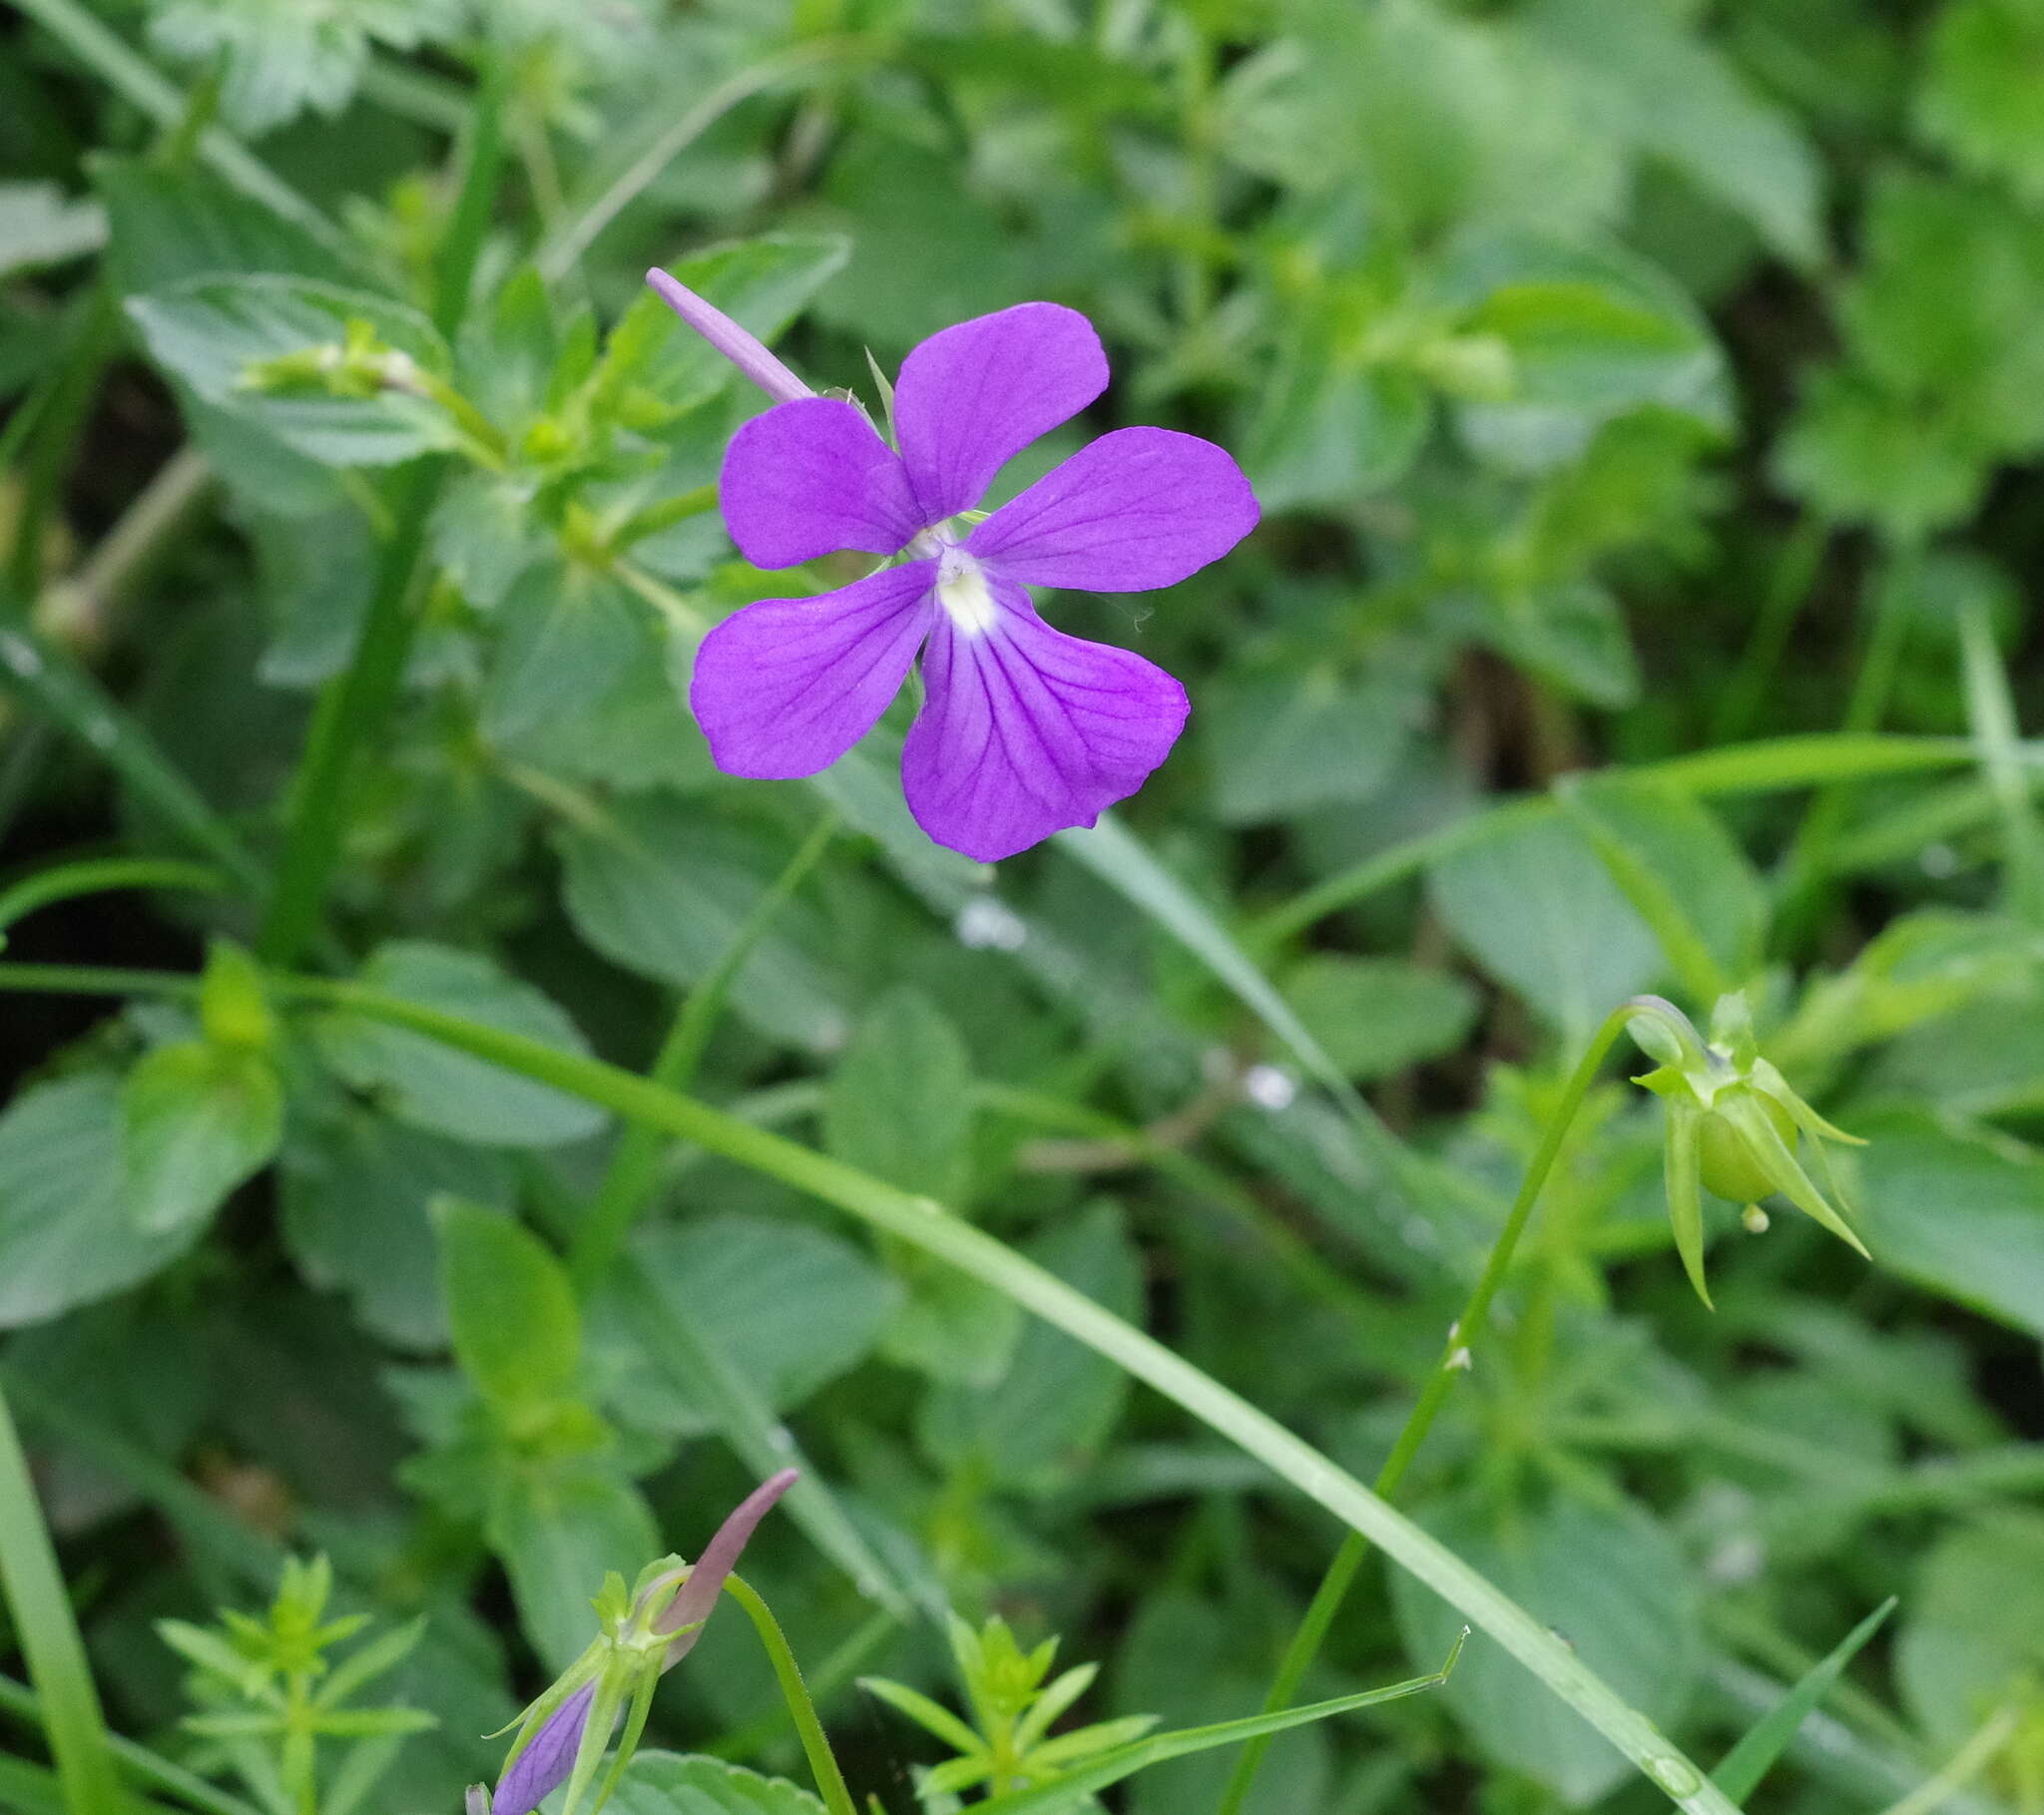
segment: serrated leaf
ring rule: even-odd
[[[207,403],[265,431],[308,458],[332,466],[387,465],[458,444],[453,425],[439,406],[407,390],[388,386],[367,397],[312,394],[307,388],[288,394],[252,388],[252,375],[263,362],[343,344],[350,321],[366,322],[381,342],[428,370],[445,373],[449,357],[444,343],[423,315],[381,295],[278,273],[197,278],[130,298],[127,305],[153,358]]]
[[[622,1815],[823,1815],[822,1805],[808,1792],[782,1779],[769,1778],[721,1760],[644,1749],[636,1755],[613,1796],[612,1807]]]

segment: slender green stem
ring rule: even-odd
[[[36,872],[0,894],[0,935],[31,912],[60,901],[117,889],[179,889],[218,894],[226,885],[222,874],[210,867],[182,860],[119,857],[62,864]]]
[[[60,649],[19,619],[0,633],[0,685],[15,692],[102,757],[154,811],[161,814],[189,844],[221,864],[240,886],[254,893],[264,887],[264,871],[234,830],[164,754],[150,733],[104,690],[96,679]]]
[[[466,312],[476,263],[488,228],[501,175],[504,148],[503,115],[510,88],[507,57],[486,43],[482,51],[481,85],[471,117],[465,175],[455,208],[444,231],[434,268],[433,320],[442,333],[452,338]]]
[[[396,701],[416,625],[412,601],[425,542],[427,521],[443,472],[439,457],[414,461],[398,477],[394,528],[381,556],[374,594],[350,665],[321,695],[291,798],[289,831],[258,942],[263,957],[274,964],[289,965],[317,930],[328,882],[339,857],[357,758],[377,741]]]
[[[1734,1807],[1652,1722],[1624,1702],[1560,1637],[1427,1534],[1289,1430],[1150,1336],[947,1209],[618,1068],[349,982],[298,977],[274,980],[281,995],[348,1010],[411,1031],[655,1127],[835,1206],[986,1284],[1152,1387],[1369,1540],[1491,1636],[1580,1714],[1690,1815],[1735,1815]],[[1551,1131],[1536,1165],[1550,1165],[1561,1138]]]
[[[1807,601],[1832,530],[1828,521],[1810,514],[1799,521],[1776,564],[1761,612],[1734,675],[1721,695],[1711,722],[1709,742],[1716,747],[1737,742],[1747,736],[1769,692],[1795,625]]]
[[[1959,611],[1959,629],[1969,723],[1980,746],[1982,765],[2003,826],[2004,902],[2013,916],[2033,922],[2044,917],[2044,845],[2031,797],[2030,780],[2020,761],[2014,703],[1985,603],[1973,599]]]
[[[980,1281],[1142,1381],[1363,1536],[1497,1642],[1603,1735],[1689,1815],[1738,1815],[1735,1808],[1652,1722],[1624,1701],[1551,1629],[1387,1503],[1289,1430],[1141,1330],[930,1198],[915,1195],[619,1068],[351,982],[298,976],[271,979],[280,998],[341,1009],[410,1031],[655,1128],[827,1203]],[[63,967],[0,967],[0,987],[71,988],[79,979]],[[196,991],[196,979],[128,972],[135,993],[180,996]],[[1550,1129],[1541,1153],[1550,1166],[1561,1136]],[[100,989],[112,973],[95,972],[85,987]]]
[[[70,341],[56,367],[48,392],[41,400],[24,464],[22,495],[7,564],[8,583],[21,598],[32,599],[41,588],[45,536],[56,510],[66,471],[112,353],[118,318],[116,305],[105,280],[96,282],[81,303]]]
[[[117,1759],[128,1768],[132,1778],[177,1797],[205,1815],[257,1815],[254,1805],[144,1746],[112,1735],[109,1741]],[[29,1687],[0,1674],[0,1710],[41,1728],[46,1724],[42,1701]]]
[[[1866,639],[1839,731],[1846,736],[1872,733],[1887,710],[1912,615],[1910,589],[1904,577],[1916,554],[1899,550],[1886,573],[1871,577]],[[1830,852],[1843,825],[1847,796],[1842,781],[1821,790],[1811,801],[1784,865],[1779,931],[1786,940],[1799,938],[1809,930],[1823,901],[1830,872]]]
[[[1978,759],[1971,739],[1898,735],[1849,730],[1769,739],[1627,767],[1618,773],[1665,783],[1702,797],[1775,791],[1963,765]],[[1448,856],[1544,818],[1558,810],[1551,797],[1536,795],[1511,799],[1394,846],[1333,875],[1268,912],[1249,929],[1248,940],[1254,950],[1268,951],[1287,942],[1321,919],[1415,875]],[[2026,745],[2025,756],[2034,765],[2036,753]]]
[[[818,821],[783,870],[743,921],[711,969],[684,1000],[649,1075],[654,1082],[676,1091],[688,1091],[737,975],[776,917],[822,855],[837,830],[838,816],[832,809]],[[586,1215],[575,1231],[569,1254],[570,1273],[578,1289],[585,1297],[609,1271],[631,1226],[655,1193],[666,1137],[644,1124],[633,1124],[625,1130]]]
[[[1509,1271],[1520,1240],[1583,1102],[1613,1044],[1623,1033],[1636,1008],[1629,1002],[1608,1015],[1586,1047],[1545,1130],[1505,1221],[1465,1305],[1450,1329],[1442,1352],[1376,1478],[1373,1492],[1386,1499],[1396,1492],[1461,1373],[1468,1370],[1485,1329],[1492,1300]],[[1370,1550],[1368,1537],[1353,1530],[1341,1544],[1284,1653],[1263,1707],[1266,1714],[1290,1706]],[[1220,1804],[1221,1815],[1239,1815],[1272,1741],[1265,1737],[1250,1741],[1238,1761]]]
[[[791,1651],[775,1617],[758,1593],[737,1574],[728,1577],[725,1590],[738,1600],[753,1622],[767,1653],[829,1815],[854,1815],[858,1814]]]
[[[900,1629],[900,1619],[883,1609],[874,1612],[832,1651],[812,1673],[814,1695],[826,1698],[836,1689],[854,1678],[883,1642]],[[698,1748],[704,1754],[740,1763],[755,1756],[776,1740],[784,1731],[784,1715],[780,1709],[769,1708],[759,1716]]]
[[[43,1722],[63,1793],[67,1815],[123,1815],[131,1803],[116,1766],[95,1684],[25,1458],[4,1396],[0,1396],[0,1581],[42,1709]]]

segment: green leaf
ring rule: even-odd
[[[573,1661],[597,1634],[596,1618],[590,1603],[610,1571],[630,1581],[662,1550],[656,1524],[643,1496],[630,1484],[584,1466],[518,1471],[499,1495],[488,1522],[489,1541],[506,1567],[522,1629],[549,1670],[560,1671]]]
[[[1483,967],[1573,1042],[1582,1042],[1613,1007],[1654,983],[1663,963],[1654,935],[1623,896],[1580,833],[1556,818],[1520,822],[1483,843],[1448,855],[1429,868],[1430,896],[1450,930]]]
[[[307,1130],[294,1127],[282,1154],[282,1236],[291,1257],[309,1284],[345,1292],[362,1326],[386,1342],[416,1352],[445,1346],[448,1323],[438,1281],[439,1253],[427,1209],[443,1193],[493,1205],[513,1202],[516,1179],[503,1153],[449,1140],[351,1107]]]
[[[1760,959],[1767,918],[1767,898],[1754,869],[1715,813],[1693,794],[1652,778],[1598,777],[1562,788],[1563,803],[1626,898],[1655,934],[1669,966],[1699,1009],[1741,984]]]
[[[1666,1728],[1678,1724],[1696,1681],[1702,1656],[1697,1601],[1686,1559],[1671,1538],[1644,1510],[1628,1505],[1557,1500],[1541,1511],[1520,1507],[1502,1516],[1471,1505],[1442,1510],[1424,1522],[1434,1536],[1566,1638],[1572,1649],[1647,1718]],[[1560,1700],[1534,1694],[1524,1671],[1491,1641],[1476,1637],[1444,1691],[1476,1746],[1499,1764],[1538,1780],[1574,1807],[1594,1803],[1630,1775],[1626,1761]],[[1408,1576],[1393,1577],[1392,1599],[1410,1656],[1438,1656],[1460,1628],[1460,1616]]]
[[[803,1224],[738,1215],[722,1215],[649,1229],[633,1246],[642,1274],[660,1298],[685,1314],[771,1411],[780,1414],[800,1405],[871,1352],[902,1296],[898,1284],[848,1240]],[[601,1296],[591,1308],[590,1347],[603,1357],[608,1402],[620,1416],[637,1425],[678,1435],[695,1435],[719,1428],[713,1408],[683,1394],[670,1371],[657,1368],[641,1350],[618,1308]]]
[[[1266,512],[1346,505],[1350,500],[1386,490],[1404,476],[1423,446],[1434,419],[1433,400],[1422,378],[1402,370],[1349,370],[1320,358],[1295,358],[1281,365],[1270,384],[1259,389],[1257,408],[1244,433],[1243,462]]]
[[[1737,1804],[1748,1800],[1777,1759],[1794,1737],[1807,1715],[1814,1710],[1842,1675],[1845,1668],[1899,1604],[1891,1595],[1795,1683],[1784,1699],[1743,1736],[1712,1772],[1713,1781]]]
[[[931,1266],[921,1254],[886,1242],[882,1248],[905,1294],[883,1336],[882,1350],[888,1359],[938,1380],[982,1387],[1003,1376],[1025,1326],[1018,1308],[1004,1296],[947,1268]]]
[[[433,1211],[439,1241],[441,1282],[455,1356],[480,1395],[511,1423],[550,1406],[573,1393],[581,1364],[581,1317],[564,1265],[538,1237],[507,1215],[453,1198],[440,1198]]]
[[[644,652],[643,609],[617,580],[561,559],[536,562],[511,584],[493,613],[498,638],[483,698],[483,733],[493,742],[507,742],[545,722],[586,723],[595,718],[607,695]]]
[[[1072,1769],[1052,1784],[987,1799],[976,1807],[1003,1815],[1052,1815],[1152,1765],[1299,1727],[1427,1690],[1451,1680],[1464,1642],[1460,1634],[1450,1643],[1445,1663],[1435,1672],[1382,1687],[1280,1711],[1141,1738]]]
[[[307,458],[331,466],[392,464],[459,443],[451,422],[441,407],[392,379],[365,395],[327,394],[312,377],[283,391],[255,387],[262,362],[341,349],[351,322],[365,323],[381,346],[431,372],[445,374],[450,355],[430,323],[414,310],[376,294],[289,275],[198,277],[128,299],[128,307],[153,358],[204,401],[277,438]]]
[[[1399,959],[1317,955],[1288,970],[1282,981],[1283,993],[1305,1027],[1347,1077],[1361,1084],[1393,1076],[1410,1066],[1454,1051],[1464,1041],[1480,1007],[1475,990],[1461,977]]]
[[[0,276],[67,261],[98,249],[106,240],[107,223],[103,210],[91,202],[69,200],[55,184],[43,182],[0,182]]]
[[[171,1234],[204,1224],[232,1191],[266,1164],[276,1151],[282,1129],[283,1097],[275,1071],[264,1052],[196,1041],[162,1046],[144,1057],[130,1076],[123,1090],[123,1149],[132,1216],[144,1234]]]
[[[1084,1469],[1106,1441],[1127,1399],[1127,1379],[1111,1364],[1043,1323],[1026,1324],[1001,1380],[983,1387],[941,1386],[925,1401],[917,1433],[925,1454],[948,1469],[976,1460],[996,1485],[1047,1492]],[[1028,1245],[1027,1256],[1120,1316],[1135,1317],[1142,1298],[1142,1265],[1117,1206],[1099,1203]]]
[[[464,15],[451,0],[326,0],[319,6],[278,5],[259,0],[162,0],[152,11],[150,34],[153,45],[169,57],[224,70],[220,104],[239,131],[257,135],[308,110],[335,115],[349,102],[366,68],[373,43],[401,51],[460,31]]]
[[[1775,454],[1775,468],[1782,485],[1829,519],[1878,524],[1898,543],[1911,544],[1971,513],[1985,487],[1989,454],[1952,423],[1937,401],[1899,398],[1857,371],[1837,369],[1816,374]]]
[[[823,1143],[830,1153],[903,1189],[934,1197],[953,1208],[963,1204],[969,1183],[972,1090],[971,1058],[960,1036],[927,996],[904,987],[884,995],[866,1015],[831,1073],[823,1114]]]
[[[194,165],[103,155],[91,163],[92,181],[105,206],[110,231],[106,269],[117,294],[125,296],[167,289],[192,279],[230,274],[281,273],[344,285],[360,285],[364,273],[341,257],[329,243]]]
[[[372,1094],[397,1118],[428,1131],[487,1145],[548,1146],[584,1137],[604,1126],[604,1115],[586,1103],[455,1052],[418,1036],[339,1011],[320,1015],[312,1029],[319,1052],[336,1073],[357,1090]],[[394,941],[379,947],[363,971],[363,981],[380,990],[581,1056],[589,1050],[570,1019],[536,988],[507,976],[484,956],[418,941]]]
[[[1541,0],[1524,15],[1529,36],[1582,82],[1588,102],[1586,130],[1620,134],[1633,145],[1666,160],[1703,191],[1745,216],[1776,249],[1796,264],[1810,266],[1822,255],[1822,170],[1815,152],[1789,115],[1758,94],[1728,59],[1702,36],[1687,8],[1643,3],[1613,10],[1593,0]]]
[[[1940,9],[1929,37],[1927,67],[1916,97],[1916,121],[1923,135],[1950,153],[1956,162],[1983,175],[2002,179],[2032,202],[2044,200],[2044,118],[2037,106],[2038,83],[2044,76],[2044,10],[2032,0],[1956,0]]]
[[[1899,1118],[1860,1128],[1870,1143],[1856,1154],[1855,1222],[1878,1264],[2032,1334],[2044,1335],[2044,1160],[2016,1156],[1983,1142],[1964,1139],[1924,1121]]]
[[[1217,815],[1228,824],[1251,824],[1337,803],[1366,800],[1383,785],[1423,717],[1426,698],[1412,678],[1385,666],[1350,681],[1328,668],[1221,681],[1202,701],[1201,722]]]
[[[718,1759],[644,1749],[636,1755],[613,1796],[611,1807],[621,1815],[822,1815],[822,1806],[813,1795],[784,1780],[769,1778]]]
[[[39,1323],[69,1309],[111,1295],[150,1276],[187,1247],[200,1231],[197,1221],[150,1233],[136,1227],[122,1157],[122,1088],[116,1077],[96,1071],[33,1087],[19,1095],[0,1118],[0,1329]]]
[[[1904,1601],[1906,1613],[1894,1647],[1894,1672],[1902,1700],[1937,1748],[1955,1747],[1974,1731],[1983,1716],[2015,1691],[2022,1679],[2044,1669],[2044,1520],[2031,1510],[1989,1509],[1973,1522],[1944,1536],[1922,1560]]]
[[[566,872],[564,903],[578,930],[597,950],[633,971],[672,984],[689,986],[708,974],[754,906],[785,864],[787,851],[775,837],[716,820],[703,810],[671,797],[654,795],[620,801],[602,827],[564,826],[556,841]],[[741,968],[731,994],[735,1011],[772,1037],[818,1052],[841,1047],[850,1029],[841,987],[813,954],[825,941],[818,915],[800,899],[789,903]]]

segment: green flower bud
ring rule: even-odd
[[[1823,1143],[1862,1144],[1821,1118],[1759,1052],[1744,995],[1722,998],[1715,1011],[1708,1043],[1675,1007],[1654,996],[1639,998],[1629,1028],[1637,1044],[1660,1064],[1634,1081],[1662,1098],[1667,1114],[1664,1158],[1666,1188],[1677,1247],[1693,1285],[1707,1307],[1711,1302],[1705,1278],[1702,1191],[1746,1206],[1745,1225],[1757,1234],[1769,1225],[1760,1200],[1779,1193],[1861,1253],[1867,1251],[1842,1214],[1845,1199]],[[1804,1139],[1824,1184],[1812,1182],[1797,1151]]]

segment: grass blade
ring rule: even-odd
[[[1795,1735],[1805,1718],[1831,1689],[1854,1656],[1869,1641],[1899,1603],[1892,1595],[1850,1631],[1840,1643],[1798,1680],[1784,1698],[1737,1742],[1712,1772],[1712,1780],[1735,1802],[1742,1802],[1753,1792]]]

